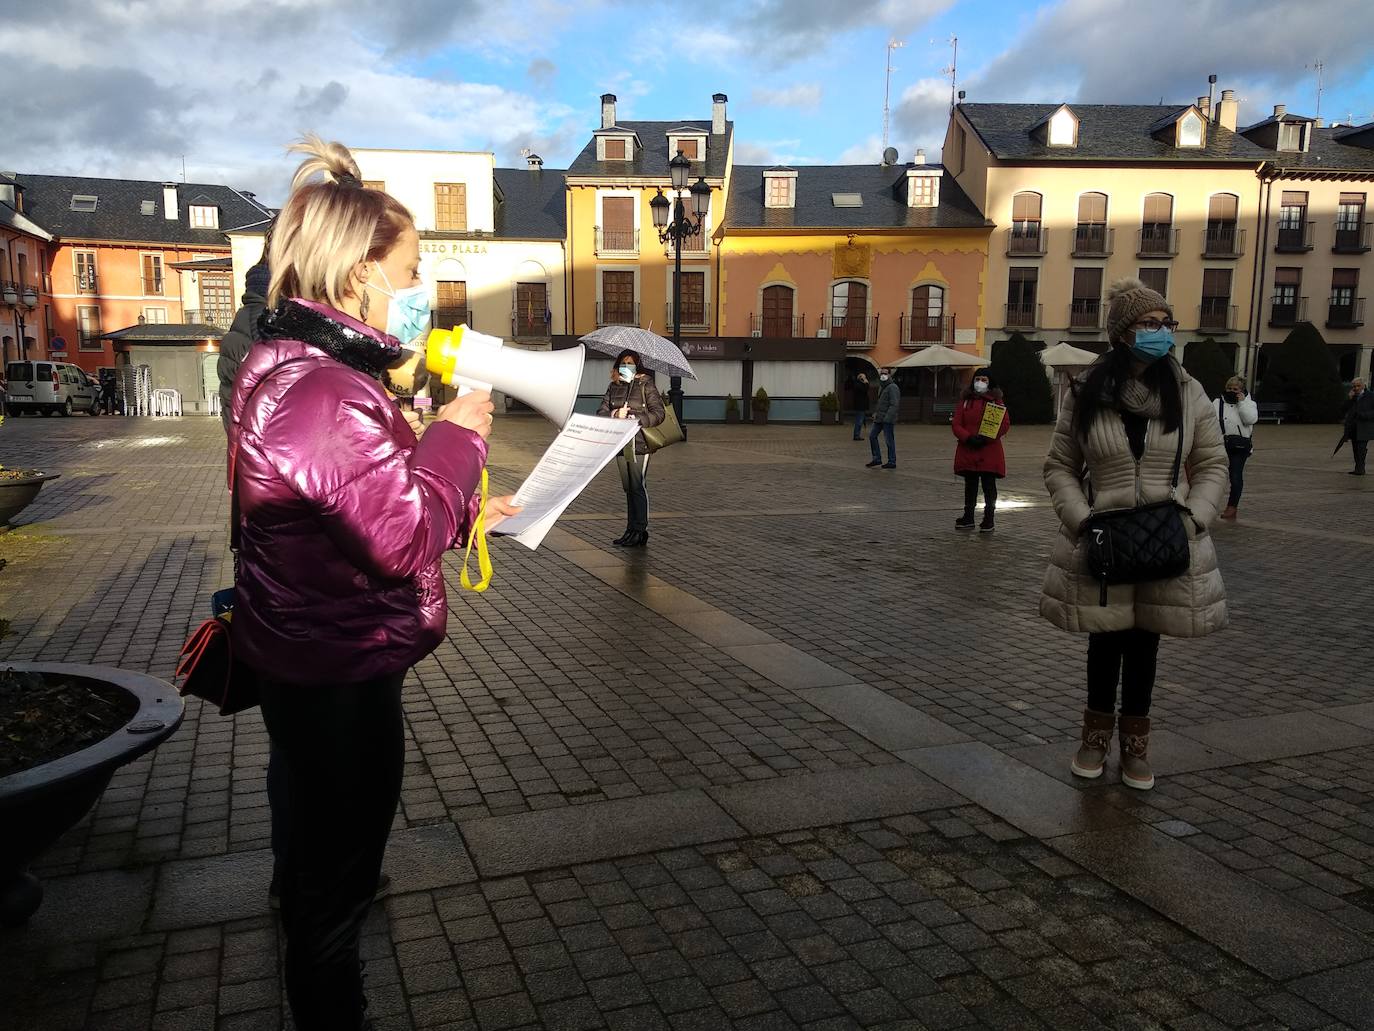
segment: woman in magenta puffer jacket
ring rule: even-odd
[[[268,308],[235,382],[229,436],[232,475],[237,489],[239,547],[232,631],[235,654],[260,677],[262,710],[274,749],[285,765],[286,843],[280,887],[289,1000],[299,1031],[366,1028],[358,945],[401,790],[404,750],[401,685],[409,667],[443,640],[447,613],[440,557],[472,532],[492,415],[489,394],[469,393],[439,411],[417,444],[418,423],[400,412],[378,378],[402,357],[401,347],[428,326],[428,289],[418,279],[418,237],[410,214],[388,194],[363,188],[357,166],[345,147],[310,137],[295,148],[307,154],[272,233]],[[513,511],[507,499],[489,501],[488,526]]]
[[[978,526],[980,532],[993,532],[998,487],[995,481],[1006,476],[1005,454],[1001,439],[1010,429],[1010,413],[1004,411],[999,428],[994,436],[986,436],[981,431],[984,414],[989,404],[1005,407],[1002,391],[992,386],[988,368],[976,371],[950,422],[957,441],[953,471],[965,479],[964,513],[955,522],[956,529],[971,530],[975,524],[974,514],[980,483],[983,491],[984,505],[983,521]]]

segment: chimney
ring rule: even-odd
[[[529,170],[536,171],[541,170],[543,165],[543,158],[536,154],[529,154],[527,157],[527,166]]]
[[[726,130],[726,106],[728,99],[727,95],[723,93],[713,94],[712,121],[712,135],[723,136]]]
[[[1315,118],[1314,127],[1317,128],[1321,128],[1325,126],[1324,120],[1320,117]]]
[[[1201,111],[1205,117],[1210,117],[1211,100],[1209,96],[1204,95],[1197,98],[1197,106]]]
[[[1273,118],[1281,120],[1286,114],[1286,105],[1282,104],[1275,104],[1273,108]]]
[[[1221,97],[1215,108],[1215,123],[1222,128],[1232,131],[1236,130],[1238,114],[1238,102],[1235,98],[1235,90],[1226,89],[1221,92]]]
[[[616,123],[616,103],[617,99],[614,94],[607,93],[601,96],[601,128],[612,128]]]
[[[919,165],[924,165],[926,161],[925,153],[923,148],[918,148],[915,155],[914,164]]]
[[[177,188],[175,183],[163,183],[163,199],[164,217],[168,220],[175,221],[179,218]]]

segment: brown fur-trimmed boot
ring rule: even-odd
[[[1119,722],[1119,740],[1121,752],[1122,781],[1126,786],[1140,790],[1148,790],[1154,787],[1155,779],[1148,761],[1148,746],[1150,730],[1150,717],[1135,717],[1122,715]]]
[[[1101,776],[1106,758],[1109,752],[1112,733],[1115,727],[1115,714],[1084,709],[1081,744],[1071,763],[1071,770],[1074,775],[1088,779],[1094,779]]]

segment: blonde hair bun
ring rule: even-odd
[[[292,192],[322,176],[330,183],[343,184],[351,180],[350,185],[361,186],[361,172],[349,149],[338,141],[327,141],[314,132],[305,134],[288,148],[288,152],[308,155],[293,176],[291,187]]]

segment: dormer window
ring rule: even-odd
[[[1069,108],[1062,107],[1049,118],[1047,137],[1049,145],[1053,147],[1076,147],[1078,120]]]
[[[189,209],[190,224],[192,228],[204,228],[217,229],[219,225],[218,208],[212,205],[192,204]]]
[[[1177,146],[1181,148],[1190,147],[1204,147],[1205,139],[1203,118],[1194,110],[1190,110],[1177,122]]]
[[[700,160],[699,145],[699,140],[693,138],[675,139],[669,148],[675,154],[681,152],[687,159],[695,161]]]
[[[791,169],[781,168],[765,169],[764,176],[764,199],[766,208],[795,208],[797,171]]]
[[[1277,150],[1287,152],[1298,152],[1302,151],[1304,123],[1298,122],[1281,122],[1279,126],[1278,144]]]
[[[93,195],[73,195],[70,204],[70,210],[78,212],[93,212],[97,209],[98,197]]]
[[[621,161],[632,160],[635,155],[635,147],[634,136],[628,135],[606,135],[597,137],[598,160],[605,161]]]
[[[925,169],[919,166],[908,169],[906,176],[907,182],[907,203],[909,207],[937,207],[939,203],[939,191],[940,173],[938,168]]]
[[[667,130],[668,155],[670,159],[680,151],[690,161],[697,162],[705,160],[707,152],[707,136],[705,131],[686,124]]]

